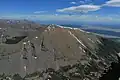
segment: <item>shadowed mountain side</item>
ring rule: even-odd
[[[119,80],[120,74],[119,70],[120,72],[120,56],[118,55],[117,54],[118,60],[118,62],[114,63],[116,62],[112,62],[110,67],[109,67],[105,70],[104,71],[102,75],[99,80]]]

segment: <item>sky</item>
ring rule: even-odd
[[[0,18],[15,19],[26,19],[31,20],[44,22],[63,23],[73,24],[86,23],[98,24],[96,23],[103,24],[115,24],[119,25],[120,23],[120,0],[1,0],[0,5]]]

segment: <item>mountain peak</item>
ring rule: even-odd
[[[25,26],[25,27],[29,25],[23,24],[17,28],[12,27],[11,29],[7,29],[7,35],[2,32],[1,32],[4,37],[4,39],[5,40],[1,42],[0,46],[1,52],[1,56],[0,65],[1,65],[0,69],[0,73],[4,73],[8,74],[9,73],[13,74],[17,73],[24,77],[25,76],[30,80],[30,78],[38,76],[40,78],[46,77],[43,75],[46,75],[51,74],[52,78],[53,77],[53,73],[57,78],[58,79],[62,80],[62,77],[73,80],[81,79],[85,79],[88,78],[94,80],[98,80],[100,76],[104,70],[107,66],[110,66],[111,62],[117,62],[117,58],[116,54],[120,53],[119,47],[120,49],[120,45],[118,43],[103,37],[82,30],[78,28],[65,27],[63,26],[51,24],[52,25],[41,25],[31,24],[31,28],[32,27],[36,26],[38,28],[22,29],[22,31],[20,27]],[[17,34],[21,33],[25,33],[21,35],[17,35],[13,37],[12,35],[17,33]],[[31,76],[35,71],[35,75],[31,77]],[[42,77],[38,75],[42,74]],[[1,36],[1,40],[3,39]],[[37,79],[38,78],[34,79],[37,80]]]

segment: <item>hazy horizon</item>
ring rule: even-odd
[[[113,25],[120,25],[120,0],[51,0],[53,1],[47,0],[12,0],[8,1],[6,0],[1,0],[0,5],[1,5],[0,10],[0,18],[3,19],[26,19],[36,21],[40,21],[46,23],[54,23],[65,24],[66,21],[66,24],[80,24],[84,23],[88,24],[92,24]]]

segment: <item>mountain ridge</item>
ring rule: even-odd
[[[63,27],[63,26],[51,24],[52,25],[44,25],[46,26],[41,25],[35,26],[38,28],[27,28],[29,29],[24,28],[20,33],[24,33],[25,31],[25,34],[19,35],[14,35],[16,37],[17,36],[26,36],[26,38],[23,38],[20,42],[13,44],[9,44],[2,42],[2,44],[0,44],[1,48],[1,55],[0,66],[1,64],[0,70],[1,74],[4,73],[9,74],[9,73],[13,75],[17,73],[26,79],[31,80],[34,76],[34,80],[42,79],[43,78],[47,79],[49,75],[54,76],[53,79],[56,76],[57,80],[65,80],[63,78],[74,80],[82,79],[99,80],[99,78],[102,73],[105,69],[107,67],[111,65],[111,62],[117,62],[117,54],[120,50],[119,51],[120,46],[118,42],[115,42],[106,38],[96,35],[93,33],[87,32],[78,28]],[[7,34],[1,34],[5,36],[7,35],[12,36],[16,33],[19,33],[19,29],[16,29],[12,28],[6,30]],[[14,29],[17,32],[15,32],[11,31]],[[28,26],[24,25],[22,25],[26,27]],[[12,32],[14,34],[9,34]],[[31,73],[35,73],[34,75]],[[5,39],[8,38],[7,36]],[[9,66],[9,68],[6,67]],[[52,80],[56,80],[56,79],[54,79]]]

